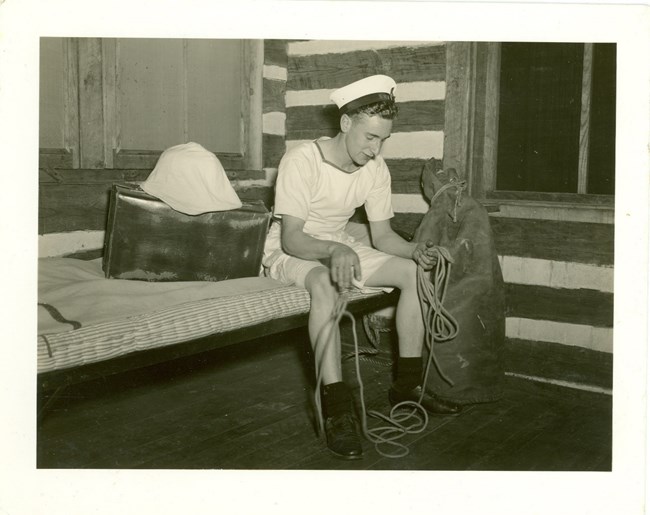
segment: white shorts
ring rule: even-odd
[[[310,271],[316,268],[325,266],[319,261],[313,261],[297,258],[284,253],[281,248],[280,237],[280,223],[273,222],[267,238],[263,263],[265,272],[267,276],[287,284],[293,284],[305,288],[305,280]],[[373,248],[363,240],[367,240],[360,231],[358,234],[354,226],[353,230],[359,239],[355,238],[346,231],[318,238],[345,244],[354,250],[359,257],[361,268],[361,280],[353,279],[353,285],[363,291],[374,291],[381,290],[389,292],[394,288],[387,287],[383,288],[367,287],[365,283],[378,269],[395,256],[390,255]]]

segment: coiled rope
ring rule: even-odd
[[[417,273],[417,289],[424,322],[425,332],[424,342],[429,353],[429,357],[423,383],[425,385],[431,363],[435,365],[438,372],[449,385],[453,386],[453,381],[446,376],[435,356],[434,344],[446,342],[454,339],[458,333],[458,323],[444,306],[444,301],[450,276],[453,259],[446,248],[434,245],[433,249],[437,259],[435,267],[430,278],[428,273],[418,266]]]
[[[444,247],[431,247],[437,258],[431,281],[422,267],[418,266],[417,273],[417,290],[421,306],[425,329],[425,344],[429,354],[422,382],[423,387],[418,402],[406,401],[396,404],[387,415],[365,408],[364,387],[360,371],[358,339],[356,333],[356,322],[353,315],[346,310],[348,299],[344,293],[339,295],[328,321],[319,332],[314,348],[317,376],[314,399],[318,418],[320,434],[325,434],[321,403],[322,359],[331,341],[331,334],[345,315],[351,321],[355,356],[355,371],[360,390],[361,417],[362,431],[365,438],[373,443],[377,452],[386,458],[399,458],[408,455],[409,451],[408,447],[397,441],[408,434],[416,434],[425,430],[428,424],[428,414],[421,404],[432,361],[441,375],[449,384],[453,384],[442,372],[434,354],[434,343],[450,341],[458,333],[458,323],[443,305],[453,259]],[[385,421],[388,425],[369,429],[366,421],[369,416]],[[381,446],[388,446],[392,451],[383,451]]]

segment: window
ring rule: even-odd
[[[614,199],[615,151],[616,44],[579,43],[459,43],[447,43],[447,86],[445,112],[445,147],[444,166],[457,168],[467,178],[473,197],[500,204],[515,202],[521,207],[527,202],[563,202],[566,208],[591,206],[595,209],[612,209]]]
[[[261,169],[261,151],[262,41],[248,40],[42,38],[41,43],[41,105],[40,143],[42,164],[54,168],[80,168],[151,169],[164,148],[189,141],[196,141],[216,154],[226,169]]]
[[[501,49],[496,190],[569,193],[614,193],[615,67],[615,46],[553,43],[503,43]]]

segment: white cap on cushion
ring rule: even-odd
[[[330,98],[338,107],[340,111],[347,112],[362,106],[370,104],[375,102],[387,100],[394,100],[394,92],[396,88],[396,83],[392,78],[385,75],[374,75],[357,81],[332,92]]]

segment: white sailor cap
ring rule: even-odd
[[[342,113],[348,112],[365,105],[380,101],[389,100],[394,100],[394,92],[396,88],[396,83],[392,78],[385,75],[373,75],[357,81],[343,87],[331,93],[330,98],[338,107]]]

